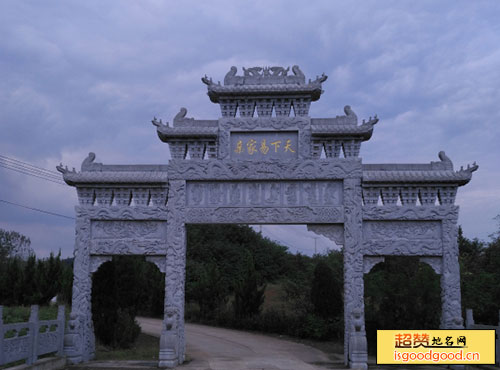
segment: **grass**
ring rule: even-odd
[[[96,350],[96,360],[150,360],[158,360],[159,350],[159,338],[141,333],[132,348],[128,349],[113,349],[97,343]]]

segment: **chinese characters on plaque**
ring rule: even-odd
[[[272,131],[268,132],[231,132],[230,146],[231,158],[241,160],[252,160],[261,161],[279,159],[293,159],[298,158],[298,135],[296,131]]]

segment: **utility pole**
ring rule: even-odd
[[[317,252],[317,241],[318,237],[316,236],[317,237],[313,237],[315,242],[314,245],[314,253],[316,256]]]

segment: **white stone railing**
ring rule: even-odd
[[[28,322],[5,324],[3,322],[3,307],[0,305],[0,366],[6,364],[22,360],[26,360],[27,365],[35,362],[39,356],[50,353],[55,353],[59,356],[63,356],[64,327],[65,321],[65,315],[64,306],[58,306],[58,312],[57,319],[53,320],[39,320],[38,315],[38,305],[33,305],[31,309],[30,317]]]

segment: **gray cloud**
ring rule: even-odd
[[[312,117],[325,117],[342,114],[342,107],[349,103],[362,119],[377,113],[381,119],[371,140],[361,147],[364,163],[389,162],[428,162],[435,159],[439,150],[445,150],[457,166],[477,161],[481,167],[469,185],[459,190],[457,201],[461,206],[460,222],[467,236],[485,239],[497,227],[492,219],[500,210],[500,177],[498,169],[500,128],[499,95],[500,36],[497,26],[500,4],[489,1],[448,1],[440,2],[362,1],[344,2],[318,1],[305,4],[299,1],[207,2],[122,1],[118,2],[37,2],[2,1],[0,6],[0,67],[3,73],[0,82],[0,154],[52,169],[60,162],[77,167],[90,150],[96,152],[100,161],[107,163],[165,163],[169,157],[167,147],[158,140],[150,121],[153,115],[170,121],[182,106],[188,107],[188,115],[200,118],[217,118],[219,113],[218,107],[210,103],[200,79],[205,73],[221,81],[230,66],[271,65],[300,65],[308,78],[326,72],[330,77],[324,84],[325,94],[311,108]],[[65,255],[71,254],[73,245],[73,225],[65,220],[0,205],[0,227],[15,229],[31,237],[36,251],[43,255],[60,247]],[[0,197],[8,200],[71,215],[77,199],[74,190],[0,169]]]

